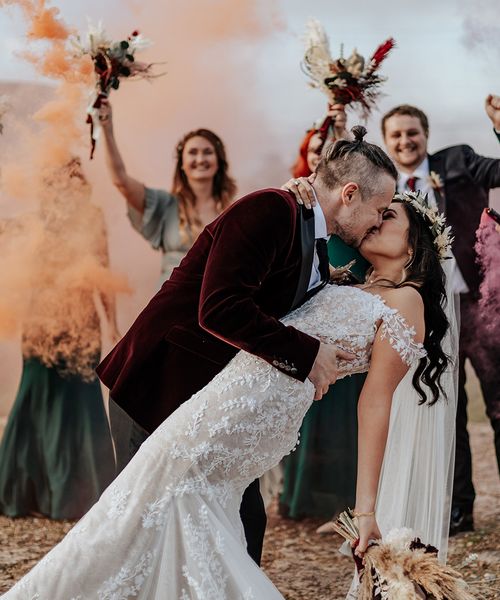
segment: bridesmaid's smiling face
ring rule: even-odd
[[[218,169],[218,161],[216,151],[212,143],[203,136],[195,136],[187,140],[183,149],[182,156],[182,167],[188,180],[198,180],[213,179]]]
[[[359,249],[361,255],[371,263],[374,256],[383,256],[392,259],[397,259],[409,253],[408,235],[409,231],[409,220],[405,209],[402,203],[397,202],[393,202],[385,211],[382,218],[382,224],[380,228],[366,235]]]

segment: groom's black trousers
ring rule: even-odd
[[[109,414],[111,431],[115,447],[116,459],[116,476],[123,470],[138,450],[149,434],[133,420],[110,398],[109,403]],[[244,529],[248,553],[256,563],[260,566],[264,536],[267,522],[265,509],[259,486],[259,480],[254,480],[244,492],[240,509],[240,514]]]

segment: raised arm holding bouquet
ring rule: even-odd
[[[395,45],[395,41],[391,37],[378,47],[368,62],[355,49],[347,59],[343,57],[343,45],[338,58],[333,58],[330,51],[329,40],[323,27],[319,21],[312,19],[308,21],[305,39],[306,48],[302,65],[303,72],[311,79],[311,87],[320,89],[327,95],[329,103],[329,111],[325,120],[319,129],[325,136],[328,129],[332,128],[339,140],[339,128],[345,132],[345,117],[344,108],[350,106],[361,110],[361,116],[366,119],[375,105],[380,93],[380,88],[386,79],[378,73],[381,64]],[[339,118],[341,123],[336,123]]]
[[[135,58],[135,53],[149,47],[152,43],[143,37],[137,30],[125,39],[117,42],[110,41],[100,21],[97,27],[90,26],[85,38],[77,37],[72,43],[80,54],[90,56],[93,62],[96,76],[96,84],[88,111],[87,121],[90,125],[91,139],[91,151],[90,156],[92,160],[96,143],[100,133],[100,127],[98,111],[100,107],[102,99],[108,97],[112,89],[118,90],[122,79],[151,79],[162,75],[153,73],[153,63],[138,62]]]

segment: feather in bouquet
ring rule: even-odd
[[[391,38],[379,46],[368,62],[354,49],[351,55],[346,60],[342,55],[342,46],[340,57],[335,59],[331,56],[328,37],[319,21],[312,19],[307,23],[305,39],[306,48],[302,64],[302,68],[312,81],[310,86],[324,90],[332,104],[352,105],[361,109],[364,118],[367,118],[379,95],[381,86],[387,79],[378,74],[378,70],[381,64],[395,45],[395,41]]]
[[[423,544],[412,530],[404,528],[391,530],[383,539],[370,545],[365,554],[362,564],[356,559],[360,581],[358,592],[358,600],[474,600],[474,596],[468,591],[468,586],[457,571],[439,562],[437,556],[439,550],[429,545]],[[353,545],[359,537],[358,528],[350,511],[344,511],[334,523],[334,530]]]
[[[154,63],[136,62],[135,53],[151,46],[151,41],[144,38],[138,31],[134,31],[128,38],[117,42],[110,41],[100,21],[98,26],[94,27],[90,24],[85,38],[78,37],[71,41],[81,56],[88,55],[92,59],[96,76],[96,85],[88,111],[87,121],[90,125],[91,141],[91,153],[90,158],[92,159],[96,144],[100,131],[100,126],[98,118],[98,111],[102,98],[108,96],[112,89],[118,90],[122,79],[151,79],[163,75],[153,73]]]
[[[9,97],[6,95],[1,95],[0,98],[0,134],[3,134],[3,120],[5,116],[9,111],[12,107]]]

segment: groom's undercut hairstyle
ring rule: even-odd
[[[389,156],[378,146],[362,140],[368,131],[362,126],[355,126],[351,130],[355,140],[340,140],[325,148],[317,168],[317,174],[328,189],[335,189],[342,186],[351,181],[359,185],[361,197],[364,200],[380,193],[379,177],[383,173],[389,175],[396,181],[398,177],[396,168]]]

